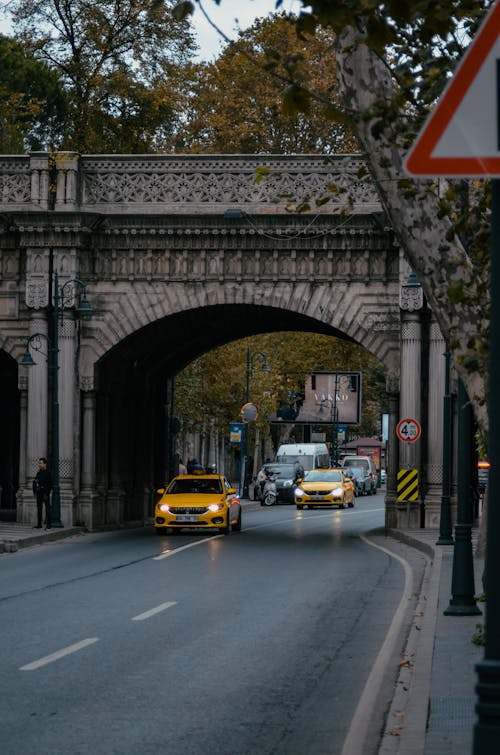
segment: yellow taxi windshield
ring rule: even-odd
[[[214,478],[187,478],[183,477],[173,481],[167,490],[167,494],[219,494],[223,492],[220,479]]]

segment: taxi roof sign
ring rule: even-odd
[[[431,176],[500,176],[500,0],[497,1],[489,12],[441,97],[425,123],[405,161],[406,170],[410,175]]]

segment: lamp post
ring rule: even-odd
[[[26,351],[21,360],[22,365],[30,367],[36,364],[31,355],[31,349],[45,355],[47,358],[51,390],[52,480],[53,484],[52,497],[52,527],[63,527],[61,519],[60,493],[59,456],[59,399],[58,382],[59,360],[59,324],[63,317],[64,305],[73,298],[75,288],[80,289],[82,293],[75,312],[80,315],[87,315],[92,313],[92,308],[86,296],[86,285],[80,280],[75,278],[67,281],[60,289],[57,270],[52,281],[52,272],[49,273],[49,290],[53,296],[52,321],[52,333],[48,336],[42,333],[36,333],[27,338]],[[47,343],[47,350],[45,353],[40,344],[40,339],[44,339]]]
[[[251,352],[250,348],[247,348],[246,361],[246,379],[245,402],[248,403],[250,399],[250,386],[252,375],[253,364],[255,358],[259,357],[262,361],[261,371],[267,373],[271,371],[267,359],[267,354],[264,352]],[[244,458],[243,475],[243,498],[248,498],[249,494],[248,456],[249,424],[247,421],[244,426],[244,443],[243,454]]]
[[[450,353],[447,348],[445,355],[445,390],[443,400],[443,445],[442,468],[442,491],[440,513],[440,535],[436,545],[452,545],[454,542],[452,534],[451,507],[451,478],[452,450],[451,435],[452,431],[451,412],[450,373]]]

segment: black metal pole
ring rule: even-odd
[[[59,454],[59,409],[58,386],[59,356],[58,336],[59,320],[59,290],[58,275],[57,270],[54,275],[52,336],[49,342],[49,367],[51,375],[52,403],[52,480],[53,484],[51,514],[51,527],[64,527],[61,518],[60,495]],[[52,275],[49,275],[49,284],[52,292]]]
[[[473,558],[472,547],[472,488],[471,467],[469,462],[473,447],[472,439],[473,423],[472,407],[463,383],[459,378],[458,385],[458,460],[457,483],[457,520],[455,528],[455,544],[453,556],[452,584],[451,588],[452,596],[448,608],[444,611],[444,615],[481,615],[475,599]]]
[[[499,588],[496,578],[500,571],[500,508],[498,504],[500,497],[500,391],[498,387],[500,379],[500,186],[500,180],[492,181],[491,282],[489,389],[489,427],[488,452],[490,463],[488,482],[487,527],[487,538],[485,568],[486,572],[487,610],[485,625],[485,647],[484,658],[476,667],[478,678],[477,690],[478,698],[476,709],[478,716],[474,734],[474,755],[496,755],[499,749],[500,737],[500,611]]]
[[[450,378],[450,355],[448,347],[444,355],[445,359],[445,387],[443,401],[443,444],[442,467],[442,491],[440,513],[440,535],[436,545],[449,545],[454,543],[452,535],[451,506],[451,486],[452,438]]]
[[[248,469],[248,457],[249,435],[249,423],[245,421],[244,429],[243,460],[242,458],[243,492],[242,494],[244,499],[249,498]],[[251,367],[251,353],[249,348],[247,348],[246,363],[246,380],[245,403],[249,403],[250,391]]]

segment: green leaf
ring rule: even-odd
[[[184,0],[176,4],[172,9],[172,14],[173,18],[177,21],[181,21],[193,14],[194,10],[194,4],[188,0]]]
[[[282,106],[283,112],[287,115],[295,115],[300,112],[309,115],[310,111],[310,94],[295,84],[291,84],[285,88],[283,97]]]

